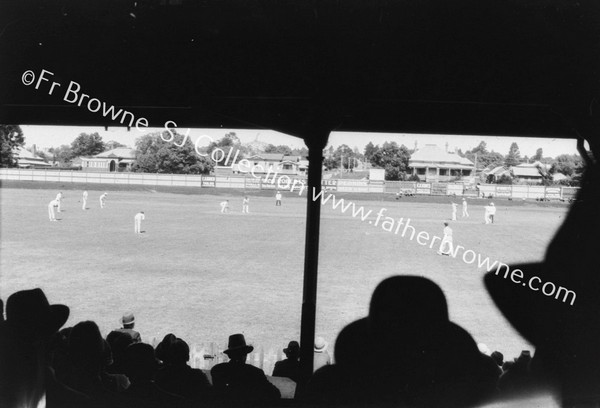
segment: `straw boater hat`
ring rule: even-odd
[[[240,352],[242,351],[247,354],[253,351],[253,346],[247,345],[243,334],[234,334],[229,336],[228,349],[223,352],[228,355],[232,352]]]
[[[21,332],[27,334],[37,337],[43,337],[55,333],[58,329],[64,325],[69,315],[69,307],[60,304],[50,305],[44,293],[41,289],[37,288],[36,289],[20,291],[13,294],[8,298],[6,305],[6,324],[17,329]]]
[[[328,346],[328,342],[323,339],[322,337],[317,337],[315,340],[314,347],[314,351],[317,352],[325,352]]]
[[[135,322],[135,318],[133,313],[132,312],[128,312],[124,314],[120,320],[120,322],[124,325],[129,325],[134,323]]]

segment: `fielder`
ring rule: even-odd
[[[221,209],[221,213],[228,213],[229,211],[229,200],[226,200],[220,203]]]
[[[49,220],[52,221],[57,221],[55,216],[55,212],[54,209],[60,205],[60,203],[57,199],[53,199],[48,205],[48,210]]]
[[[141,232],[141,224],[142,220],[145,220],[145,215],[143,211],[137,213],[134,218],[134,231],[136,234],[140,234]]]
[[[242,213],[244,213],[248,214],[249,212],[249,200],[248,196],[245,196],[242,203]]]
[[[453,251],[453,240],[452,236],[453,232],[448,223],[444,221],[444,236],[441,243],[438,251],[436,252],[440,255],[449,255],[454,252]],[[449,248],[448,252],[444,252],[444,250],[446,246],[446,244]]]
[[[466,217],[468,218],[469,217],[468,210],[468,206],[467,202],[465,198],[463,198],[462,201],[462,216],[463,218]]]
[[[453,202],[452,203],[452,220],[455,221],[457,220],[457,210],[458,204]]]
[[[58,207],[57,212],[61,213],[61,207],[63,196],[62,192],[59,192],[57,195],[55,200],[58,202]]]
[[[489,217],[490,223],[494,223],[494,217],[496,213],[496,208],[494,204],[495,203],[490,203],[489,210]]]
[[[281,206],[281,202],[282,196],[280,192],[278,190],[276,193],[275,199],[276,197],[276,206]]]
[[[82,197],[82,209],[85,210],[86,210],[87,203],[88,193],[87,191],[84,191]]]
[[[101,195],[99,199],[100,203],[100,207],[101,209],[104,208],[105,204],[106,196],[107,196],[107,192],[105,192],[105,193]]]

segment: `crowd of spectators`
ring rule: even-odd
[[[50,305],[42,290],[34,289],[14,293],[7,300],[6,320],[0,320],[0,407],[38,407],[40,399],[49,407],[160,407],[240,405],[262,406],[282,403],[280,391],[261,369],[246,363],[246,358],[253,350],[242,334],[232,334],[223,353],[230,359],[205,371],[189,367],[190,349],[186,341],[169,333],[154,347],[143,342],[139,333],[134,329],[135,317],[130,311],[120,319],[123,327],[112,331],[104,339],[97,324],[92,321],[83,321],[61,330],[69,315],[69,307],[62,305]],[[397,276],[385,280],[377,288],[372,297],[369,316],[352,323],[343,329],[336,340],[333,364],[326,339],[317,337],[313,346],[315,372],[308,382],[296,388],[295,401],[313,406],[391,404],[395,406],[428,407],[471,406],[506,393],[514,393],[530,387],[534,380],[531,355],[527,350],[512,361],[504,361],[501,353],[478,345],[464,329],[449,320],[445,296],[436,284],[422,277]],[[291,340],[283,351],[286,358],[276,363],[272,374],[301,384],[300,343]]]

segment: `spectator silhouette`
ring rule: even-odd
[[[170,357],[171,349],[171,345],[178,339],[175,335],[169,332],[157,346],[155,350],[155,355],[157,359],[161,362],[161,364],[167,365],[171,363],[171,355]]]
[[[69,308],[64,305],[50,305],[43,291],[38,288],[17,292],[8,297],[6,307],[6,320],[0,327],[0,407],[37,407],[40,402],[48,407],[61,406],[81,406],[88,402],[86,397],[64,386],[57,381],[48,361],[48,349],[51,338],[66,321],[69,315]]]
[[[141,343],[134,343],[127,347],[125,354],[125,372],[131,383],[128,389],[124,391],[124,395],[127,399],[143,406],[151,405],[164,406],[168,404],[176,403],[183,398],[167,392],[161,389],[155,384],[154,379],[158,369],[158,361],[156,360],[153,347],[147,344]]]
[[[126,312],[120,320],[123,328],[116,329],[116,331],[128,334],[132,338],[134,343],[141,342],[141,338],[140,333],[134,330],[135,324],[135,318],[133,312]]]
[[[116,330],[109,333],[106,340],[112,352],[113,363],[107,367],[107,372],[115,374],[125,374],[124,363],[124,357],[127,347],[133,343],[133,338],[129,334]]]
[[[269,382],[262,370],[246,363],[247,354],[254,350],[252,346],[247,345],[243,334],[234,334],[229,336],[228,347],[224,352],[229,357],[230,361],[225,363],[217,364],[212,368],[211,373],[213,384],[218,395],[227,399],[248,403],[262,403],[279,400],[280,396],[279,390]]]
[[[512,271],[519,270],[523,284],[516,284],[502,275],[488,273],[484,279],[487,289],[495,303],[512,325],[537,349],[531,363],[534,379],[542,382],[544,391],[551,391],[560,395],[565,406],[593,406],[600,401],[600,350],[600,320],[598,316],[600,309],[600,275],[598,271],[598,259],[600,220],[597,213],[600,206],[600,170],[598,164],[590,161],[585,172],[577,197],[563,223],[548,247],[544,261],[536,264],[512,265]],[[541,385],[533,381],[531,392]]]
[[[188,344],[182,339],[177,338],[168,346],[167,353],[168,357],[164,366],[156,373],[156,384],[165,391],[182,396],[189,399],[205,399],[210,396],[211,390],[211,386],[205,374],[199,369],[193,369],[186,363],[189,361],[190,351]]]
[[[503,373],[498,382],[498,389],[504,394],[518,394],[531,388],[533,379],[530,370],[531,356],[529,351],[524,350],[509,368]]]
[[[498,351],[494,351],[491,355],[497,365],[501,368],[503,365],[504,361],[504,357],[502,353]]]
[[[372,296],[368,317],[350,324],[341,332],[336,345],[336,365],[331,369],[322,368],[308,384],[307,399],[327,405],[333,403],[368,405],[407,405],[419,407],[454,407],[471,405],[482,400],[493,393],[497,377],[489,369],[471,336],[463,329],[449,320],[445,296],[439,287],[428,279],[412,276],[395,276],[385,280],[378,285]],[[352,356],[352,350],[369,350],[365,355]]]
[[[281,361],[276,362],[273,372],[273,376],[280,377],[286,377],[291,379],[296,382],[298,382],[300,375],[299,359],[300,355],[300,347],[298,341],[290,341],[287,347],[283,349],[284,354],[286,355],[286,359]]]

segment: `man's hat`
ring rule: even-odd
[[[300,346],[298,342],[296,341],[290,341],[287,348],[284,348],[283,351],[286,355],[293,354],[298,354],[300,350]]]
[[[50,305],[43,291],[39,288],[16,292],[9,297],[6,304],[6,324],[15,328],[25,334],[29,334],[38,337],[42,337],[50,335],[56,332],[59,328],[63,326],[69,315],[69,307],[60,304]]]
[[[600,220],[597,213],[600,203],[600,168],[592,164],[587,169],[582,182],[582,187],[564,222],[549,245],[544,262],[511,266],[511,271],[520,270],[520,284],[514,283],[512,273],[506,279],[503,271],[488,272],[484,279],[487,290],[497,306],[511,324],[538,349],[551,354],[565,371],[561,374],[563,381],[572,382],[571,386],[599,383],[600,375],[597,369],[597,362],[600,357],[600,349],[596,346],[600,340],[600,275],[598,271],[598,260]]]
[[[253,346],[247,345],[243,334],[234,334],[229,336],[228,345],[228,349],[223,352],[228,355],[232,352],[242,351],[247,354],[254,350]]]
[[[317,352],[322,352],[326,351],[328,344],[328,343],[325,339],[321,337],[317,337],[315,340],[314,347],[314,351]]]
[[[133,313],[132,312],[128,312],[124,314],[120,320],[120,321],[123,325],[127,325],[132,324],[135,322],[135,318]]]

